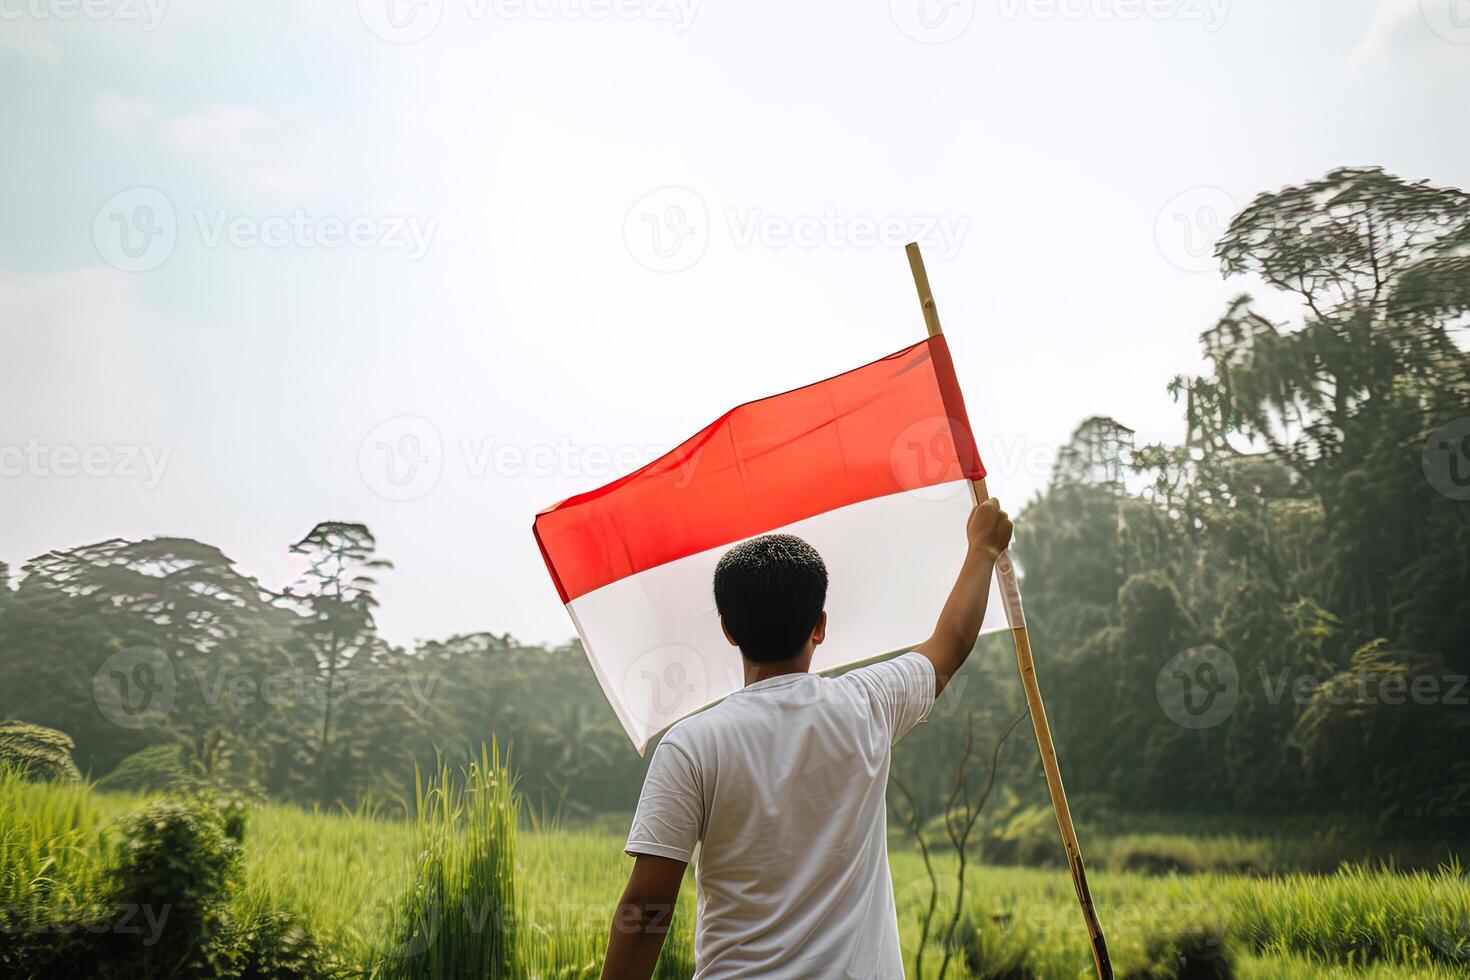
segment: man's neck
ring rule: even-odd
[[[744,682],[746,686],[768,679],[785,675],[807,673],[810,666],[810,655],[805,655],[789,660],[770,663],[758,663],[747,660],[744,661]]]

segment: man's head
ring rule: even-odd
[[[821,556],[806,541],[792,535],[776,534],[755,538],[735,546],[720,559],[714,575],[715,602],[727,637],[739,647],[744,658],[755,663],[774,663],[794,659],[806,650],[808,641],[819,644],[823,638],[827,572]]]

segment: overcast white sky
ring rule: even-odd
[[[643,463],[739,402],[825,377],[911,343],[923,334],[901,243],[921,239],[995,494],[1018,506],[1044,483],[1053,450],[1086,415],[1112,414],[1152,441],[1181,435],[1167,380],[1199,367],[1196,336],[1247,283],[1221,281],[1208,257],[1210,239],[1250,196],[1348,164],[1380,164],[1405,177],[1470,187],[1470,3],[1465,0],[680,0],[194,0],[0,0],[0,545],[0,561],[113,536],[188,535],[217,545],[272,587],[295,577],[287,546],[323,518],[365,521],[397,568],[383,577],[380,625],[397,643],[486,628],[538,642],[572,635],[529,532],[534,511]]]

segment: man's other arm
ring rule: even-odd
[[[987,608],[990,580],[998,556],[1009,545],[1013,523],[992,497],[973,509],[967,524],[968,547],[966,556],[955,584],[942,610],[933,634],[915,649],[933,663],[935,675],[935,698],[940,694],[949,680],[964,663],[975,644]]]
[[[601,980],[650,980],[671,921],[687,862],[653,855],[636,855],[634,868],[614,914],[609,942]]]

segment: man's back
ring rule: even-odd
[[[732,977],[797,978],[901,978],[903,973],[887,859],[885,793],[892,743],[925,717],[934,700],[935,677],[932,663],[920,654],[909,654],[832,679],[799,672],[756,681],[705,712],[681,722],[669,731],[654,754],[626,851],[689,861],[696,842],[702,842],[698,867],[699,907],[696,935],[697,977],[715,980]]]

